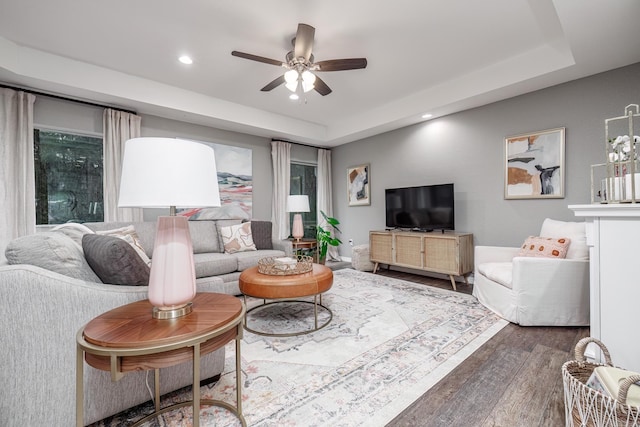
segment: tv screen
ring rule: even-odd
[[[450,184],[444,184],[401,188],[385,189],[386,227],[427,231],[436,230],[454,230],[454,185]]]

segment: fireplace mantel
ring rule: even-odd
[[[582,217],[586,220],[587,242],[590,249],[590,335],[602,341],[610,351],[614,365],[640,373],[640,342],[637,338],[638,325],[640,321],[638,306],[640,299],[640,204],[588,204],[568,206],[577,217]]]

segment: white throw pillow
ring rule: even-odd
[[[568,222],[555,220],[547,218],[543,223],[539,237],[568,238],[572,241],[567,252],[566,258],[570,259],[589,260],[589,250],[586,241],[586,228],[584,222]]]
[[[247,251],[255,251],[256,247],[253,241],[250,222],[220,228],[220,232],[223,242],[225,253],[233,253]]]

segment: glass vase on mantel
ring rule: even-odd
[[[640,198],[640,145],[640,131],[636,131],[634,127],[634,121],[640,121],[640,107],[636,103],[626,106],[624,116],[616,117],[605,120],[605,133],[606,163],[591,166],[592,203],[640,203]],[[604,177],[601,171],[604,166]],[[596,177],[598,171],[600,171],[600,176]]]

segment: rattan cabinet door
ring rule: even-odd
[[[444,238],[440,236],[434,237],[424,237],[424,265],[427,270],[440,273],[457,275],[460,274],[459,259],[458,241],[455,237],[451,238]]]
[[[385,264],[393,264],[393,235],[389,232],[370,232],[370,260],[373,262]]]
[[[404,234],[399,233],[395,235],[395,263],[394,264],[423,269],[422,258],[423,248],[422,243],[423,239],[421,234],[412,234],[410,233]]]

